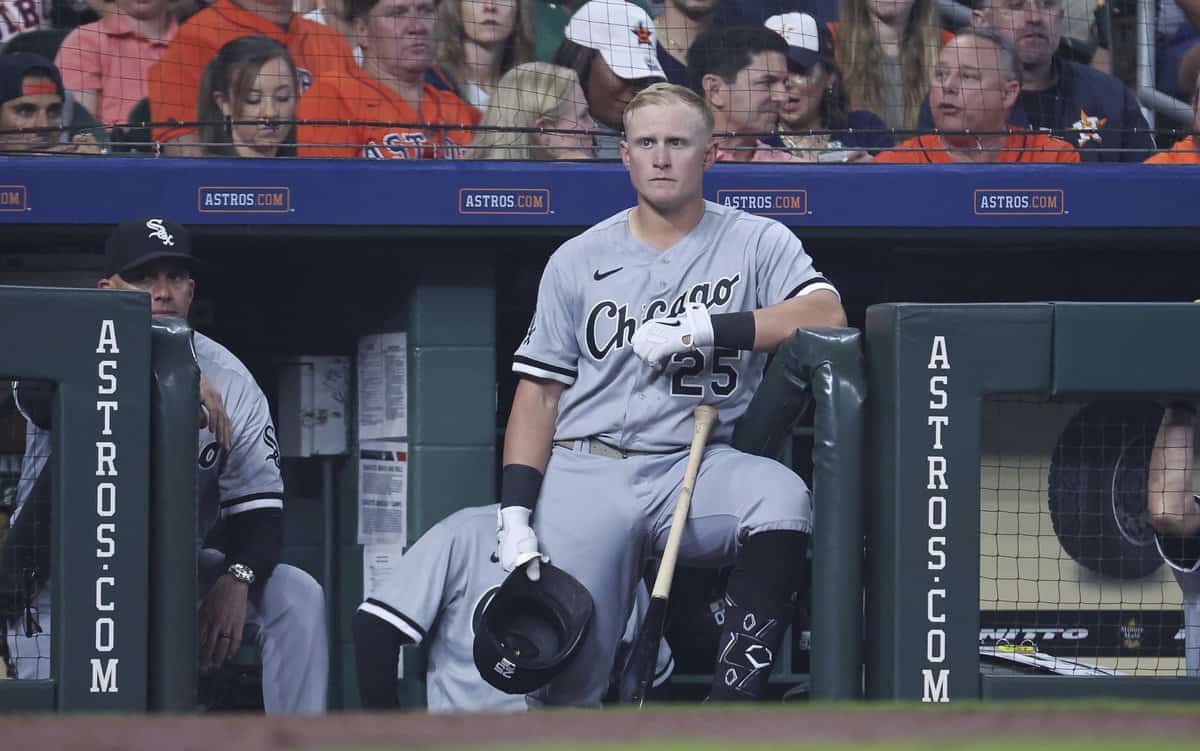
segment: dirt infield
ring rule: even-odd
[[[578,744],[611,742],[702,739],[752,743],[816,741],[870,743],[1037,738],[1116,740],[1124,737],[1135,743],[1157,738],[1196,742],[1200,737],[1200,713],[1194,705],[1174,705],[1166,709],[1139,705],[1062,704],[1048,710],[1045,704],[933,707],[864,705],[860,708],[782,707],[743,708],[715,707],[646,710],[544,711],[526,715],[488,716],[477,715],[439,716],[411,713],[373,714],[332,714],[319,718],[285,718],[244,715],[141,717],[57,716],[8,716],[0,721],[3,748],[78,751],[269,751],[299,749],[394,748],[413,749],[503,745]]]

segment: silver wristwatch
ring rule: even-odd
[[[254,583],[256,577],[254,571],[247,565],[240,563],[234,563],[228,567],[227,572],[230,575],[237,581],[249,585]]]

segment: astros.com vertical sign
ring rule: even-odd
[[[943,447],[949,440],[949,405],[950,362],[946,336],[937,335],[932,338],[928,366],[928,410],[929,444],[926,459],[927,479],[926,528],[926,623],[924,664],[921,670],[922,702],[948,702],[950,669],[946,667],[947,651],[946,615],[944,608],[947,592],[943,579],[947,565],[946,551],[947,497],[950,487],[947,480],[948,464]]]
[[[96,441],[95,536],[95,557],[98,569],[94,575],[94,656],[90,658],[91,676],[90,693],[115,693],[119,691],[118,671],[119,659],[111,656],[117,641],[116,604],[113,593],[118,583],[112,569],[116,551],[116,523],[118,488],[117,445],[113,439],[113,420],[120,407],[118,397],[118,361],[114,356],[120,353],[114,321],[105,318],[101,324],[96,351],[97,359],[97,389],[96,410],[99,423]]]

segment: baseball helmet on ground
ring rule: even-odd
[[[483,609],[476,625],[473,652],[475,664],[484,680],[501,691],[511,694],[527,694],[543,686],[568,665],[590,626],[594,609],[593,599],[584,586],[564,571],[547,563],[541,563],[539,580],[531,581],[522,567],[509,575]]]

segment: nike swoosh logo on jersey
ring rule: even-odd
[[[658,321],[657,324],[664,326],[677,327],[681,325],[681,321]]]
[[[622,267],[618,267],[607,272],[602,273],[597,269],[594,273],[593,277],[595,281],[600,281],[618,272],[624,268]]]

